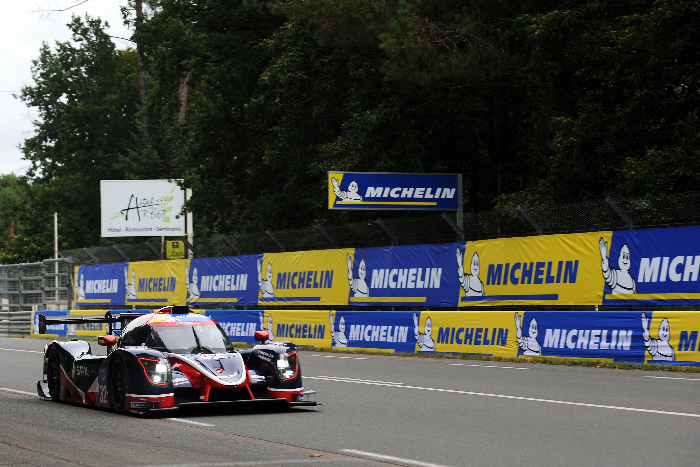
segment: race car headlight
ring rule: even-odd
[[[297,353],[293,351],[293,353],[281,355],[277,361],[277,369],[278,375],[281,380],[288,380],[293,379],[297,376],[298,370],[298,366]]]
[[[152,384],[167,386],[171,383],[171,370],[169,362],[167,360],[144,358],[139,358],[138,360],[142,367],[146,376]]]

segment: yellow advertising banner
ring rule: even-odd
[[[280,341],[289,340],[298,345],[320,348],[330,348],[333,340],[329,322],[329,312],[325,310],[318,311],[294,310],[266,310],[260,312],[261,328],[269,331],[271,340],[276,340]]]
[[[645,349],[644,362],[659,364],[683,364],[682,362],[692,362],[696,365],[700,360],[700,347],[697,336],[700,332],[700,311],[655,311],[646,313],[641,317],[642,339]]]
[[[348,270],[348,263],[352,264],[354,249],[335,249],[312,251],[284,253],[264,254],[262,260],[257,261],[258,299],[258,305],[334,305],[347,303],[350,287],[350,282]]]
[[[189,267],[189,260],[184,260],[173,260],[129,263],[126,278],[126,304],[163,306],[172,305],[186,305],[187,283],[186,271]]]
[[[71,324],[67,325],[67,335],[70,336],[91,337],[95,337],[107,334],[107,323],[79,323],[77,324]],[[69,316],[73,316],[77,315],[81,316],[90,315],[95,315],[95,317],[103,317],[106,311],[107,310],[70,310]]]
[[[466,243],[465,251],[457,250],[457,274],[460,285],[459,296],[459,306],[490,305],[591,305],[602,304],[604,281],[601,271],[600,239],[610,243],[612,231],[515,238],[507,238]]]
[[[416,352],[442,352],[476,354],[510,357],[517,357],[518,345],[512,311],[478,311],[472,312],[436,311],[423,311],[418,314],[414,314],[414,331],[416,339]]]

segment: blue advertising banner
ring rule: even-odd
[[[257,261],[263,255],[248,255],[244,256],[204,258],[191,259],[187,271],[187,305],[211,305],[216,304],[249,305],[258,304]]]
[[[647,304],[674,305],[695,304],[700,303],[700,283],[699,279],[700,265],[700,226],[624,231],[614,231],[610,246],[600,240],[601,264],[601,273],[605,279],[604,304],[636,305]]]
[[[412,353],[416,347],[416,339],[414,335],[414,313],[407,311],[388,312],[344,311],[329,312],[330,324],[330,330],[332,338],[332,347],[340,347],[390,350],[395,352]]]
[[[75,266],[74,271],[74,282],[76,302],[77,306],[111,305],[124,305],[125,303],[128,263],[113,263],[109,264],[103,264],[80,266]]]
[[[417,305],[445,307],[457,307],[459,283],[455,261],[455,251],[463,244],[451,243],[452,244],[418,245],[372,248],[358,248],[354,250],[354,257],[347,256],[348,272],[348,281],[350,285],[348,304],[353,305]]]
[[[31,334],[35,335],[39,335],[39,313],[47,317],[67,317],[71,310],[41,310],[32,312],[32,327]],[[47,324],[46,329],[46,334],[56,335],[60,337],[75,336],[75,331],[74,326],[70,327],[66,324]]]
[[[444,211],[458,210],[461,204],[462,183],[460,174],[416,174],[382,173],[328,172],[328,209],[365,209],[436,210]]]
[[[229,337],[232,342],[237,343],[255,344],[257,343],[254,339],[254,334],[256,330],[262,330],[267,328],[262,326],[261,320],[262,310],[206,310],[204,314],[219,324]]]
[[[606,359],[643,363],[646,350],[643,329],[643,312],[626,311],[622,312],[555,312],[517,312],[514,318],[516,339],[518,346],[518,355]]]

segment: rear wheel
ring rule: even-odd
[[[49,354],[47,375],[49,395],[53,401],[58,401],[60,392],[60,359],[58,351],[56,349],[52,349]]]
[[[112,406],[113,406],[117,413],[121,414],[125,412],[126,394],[126,379],[127,381],[126,368],[123,359],[119,357],[117,357],[113,365],[110,380],[109,392]]]

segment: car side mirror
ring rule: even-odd
[[[263,343],[268,340],[269,340],[269,331],[265,330],[261,331],[255,331],[254,335],[254,339]]]
[[[101,346],[112,346],[116,344],[117,342],[117,337],[113,335],[107,335],[103,336],[99,336],[98,339],[98,344]]]

